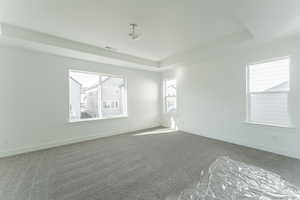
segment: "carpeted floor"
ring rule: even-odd
[[[146,132],[137,132],[90,141],[6,158],[0,159],[0,200],[117,200],[121,199],[128,200],[142,200],[173,199],[185,188],[198,181],[202,170],[207,168],[217,157],[225,155],[229,156],[233,159],[245,162],[277,173],[292,183],[300,186],[300,161],[277,155],[201,137],[182,132],[169,132],[165,130],[153,130]]]

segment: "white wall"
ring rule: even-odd
[[[113,66],[83,61],[25,50],[1,46],[0,51],[0,156],[3,156],[73,142],[121,133],[141,129],[148,128],[160,125],[160,76],[158,73],[121,68]],[[69,104],[68,99],[69,92],[68,85],[68,70],[70,69],[126,75],[128,83],[128,118],[72,123],[68,123],[68,108]]]
[[[300,124],[300,39],[295,37],[254,47],[239,47],[221,50],[213,54],[204,56],[196,53],[183,59],[177,68],[171,71],[166,72],[162,75],[162,79],[172,76],[176,77],[178,90],[178,104],[177,119],[179,129],[189,132],[213,138],[269,151],[294,157],[300,158],[300,133],[298,129]],[[246,83],[246,79],[245,68],[247,63],[263,60],[276,57],[289,56],[291,56],[291,92],[289,98],[289,105],[291,117],[294,124],[297,128],[292,129],[248,124],[244,123],[246,116],[246,99],[245,95]],[[163,115],[163,124],[166,125],[170,119],[168,115]]]

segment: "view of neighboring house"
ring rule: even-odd
[[[81,84],[77,81],[74,78],[70,77],[70,106],[70,119],[74,120],[76,119],[80,119],[81,113],[80,109],[81,105],[81,100],[80,102],[81,96]]]
[[[123,113],[123,109],[124,95],[124,90],[125,88],[124,84],[124,80],[119,78],[113,78],[109,77],[109,78],[102,82],[102,113],[103,117],[106,117],[120,115]]]
[[[99,117],[98,112],[99,103],[98,102],[98,84],[96,84],[90,87],[85,87],[81,88],[81,118],[95,118]]]
[[[75,120],[92,118],[107,117],[121,115],[124,113],[123,105],[125,101],[124,91],[125,87],[124,79],[116,77],[102,76],[94,80],[92,84],[85,81],[84,76],[91,76],[89,73],[88,75],[81,72],[70,72],[70,114],[71,120]]]
[[[289,90],[289,81],[285,81],[272,87],[264,91],[270,92],[277,91],[285,91]]]
[[[250,108],[251,117],[250,119],[254,121],[254,119],[260,121],[267,122],[271,123],[272,122],[290,121],[289,120],[287,103],[288,101],[289,81],[284,81],[269,88],[264,90],[260,93],[252,94],[250,100],[252,106]]]

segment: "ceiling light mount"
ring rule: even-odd
[[[138,32],[138,28],[139,28],[137,24],[133,23],[128,25],[130,26],[130,30],[129,35],[132,40],[136,40],[140,39],[141,34],[139,33]]]

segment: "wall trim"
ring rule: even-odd
[[[73,138],[60,141],[55,141],[42,144],[38,145],[34,145],[26,147],[11,149],[7,151],[1,151],[0,154],[0,158],[8,157],[26,153],[32,152],[49,149],[51,148],[63,146],[92,140],[109,137],[118,135],[134,133],[135,132],[141,132],[156,128],[161,128],[161,126],[157,124],[153,126],[140,129],[124,130],[120,130],[112,132],[108,132],[99,134],[99,133],[95,134],[91,134],[86,136]]]
[[[288,157],[298,159],[300,159],[300,154],[299,152],[295,152],[284,149],[277,149],[259,145],[255,144],[246,144],[245,142],[241,141],[234,140],[223,137],[221,138],[213,137],[197,132],[186,129],[180,129],[180,131],[181,131],[195,135],[198,135],[207,138],[216,140],[233,144],[250,148],[263,151],[272,153]]]

